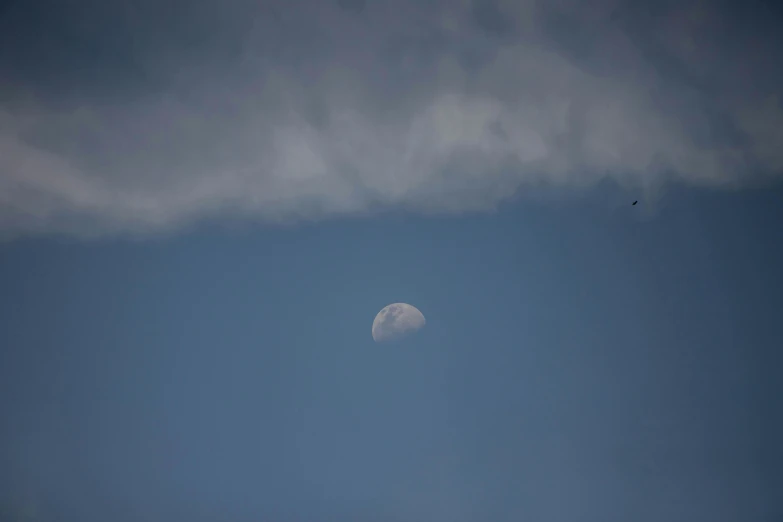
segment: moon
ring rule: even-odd
[[[406,303],[393,303],[380,310],[373,321],[372,330],[373,339],[377,342],[382,342],[397,339],[420,330],[425,325],[426,321],[423,314],[415,307]]]

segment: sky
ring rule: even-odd
[[[0,0],[0,522],[398,521],[779,522],[783,519],[783,388],[780,380],[783,296],[783,68],[783,12],[772,2],[588,0],[256,1]],[[423,330],[389,343],[374,343],[370,329],[377,311],[394,302],[411,303],[427,317]]]

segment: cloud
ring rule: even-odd
[[[196,221],[220,217],[273,221],[328,218],[392,208],[429,213],[452,213],[491,209],[534,186],[574,191],[608,179],[635,190],[653,190],[672,182],[711,187],[736,187],[777,178],[783,173],[783,127],[780,14],[760,2],[741,8],[718,2],[472,0],[411,2],[384,0],[235,2],[167,0],[133,2],[32,0],[13,3],[0,16],[0,61],[0,233],[141,234],[173,231]]]

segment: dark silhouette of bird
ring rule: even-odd
[[[639,200],[635,201],[632,203],[632,207],[633,206],[637,205],[638,201]]]

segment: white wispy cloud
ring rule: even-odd
[[[701,1],[679,2],[675,8],[617,1],[579,1],[305,2],[232,2],[137,2],[132,10],[110,1],[90,6],[89,15],[69,4],[43,18],[20,2],[1,16],[0,46],[10,50],[0,62],[0,232],[5,235],[52,232],[81,235],[172,231],[198,220],[219,217],[270,220],[316,219],[394,207],[423,212],[456,212],[490,209],[531,187],[579,189],[609,178],[636,190],[656,189],[665,183],[737,187],[783,173],[783,121],[779,78],[771,67],[779,57],[774,24],[742,27],[735,14]]]

